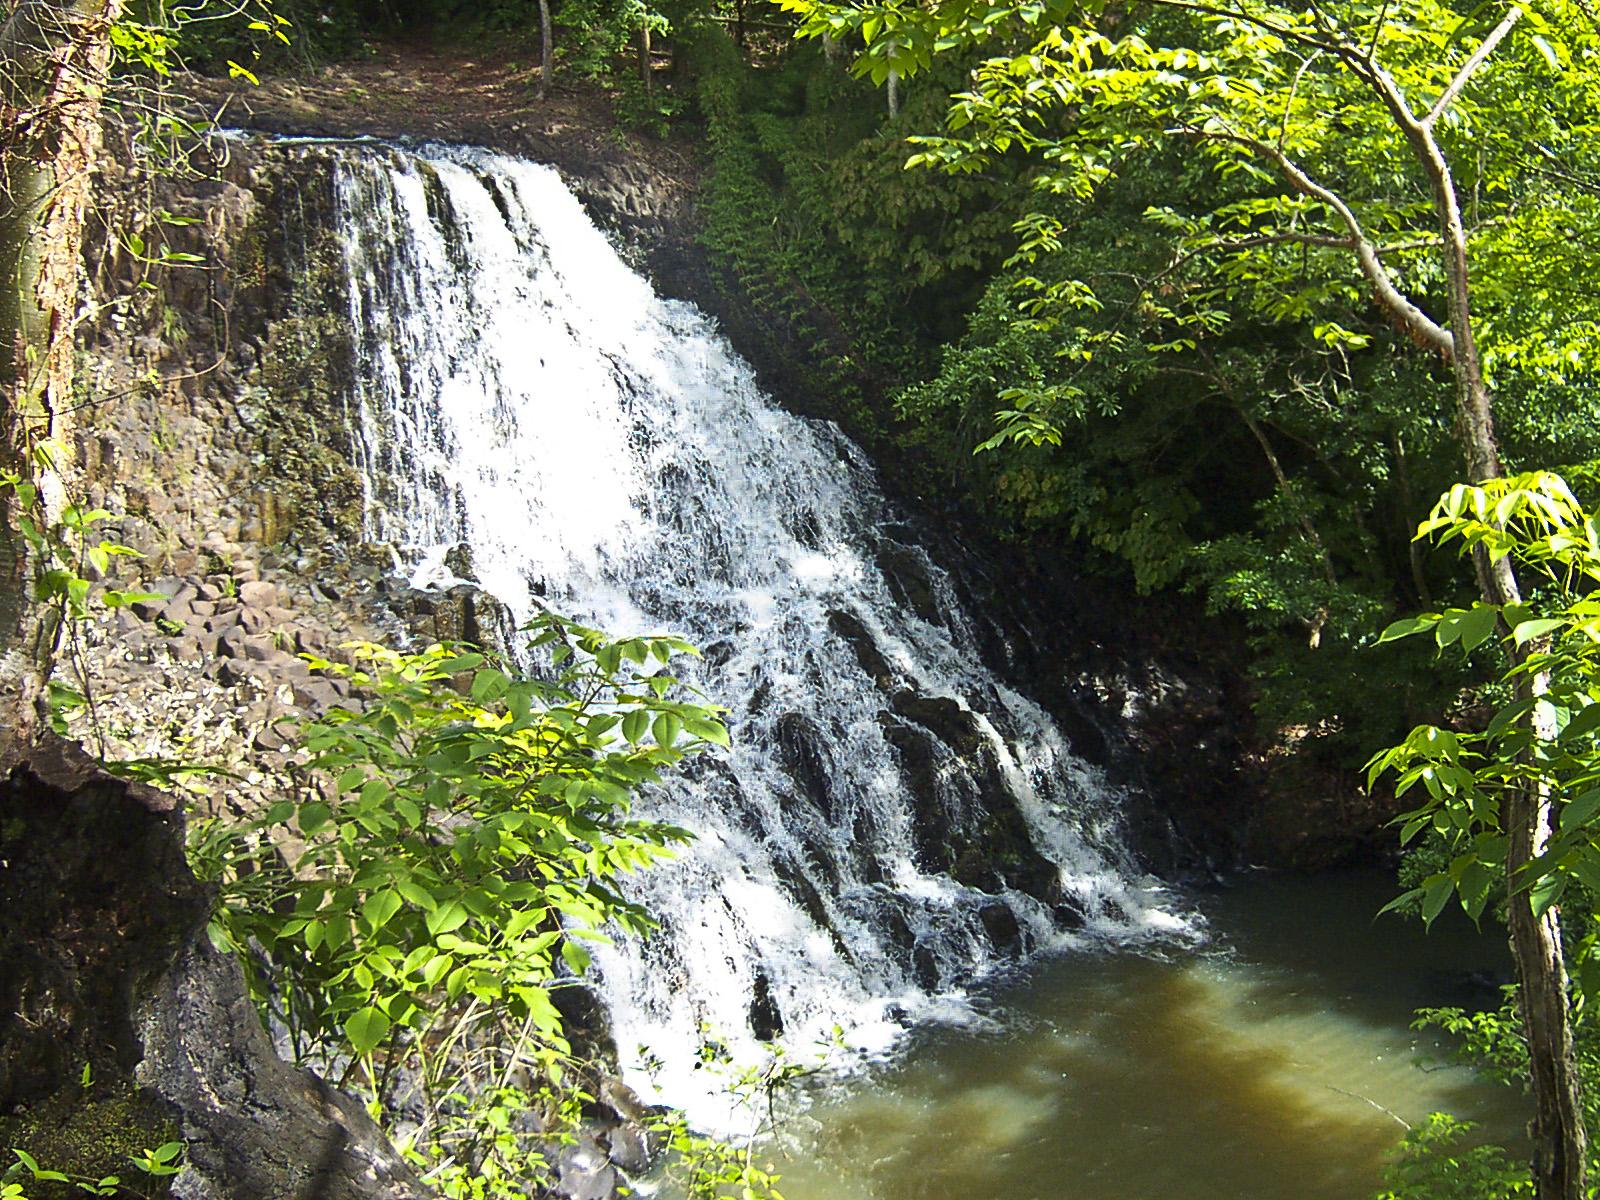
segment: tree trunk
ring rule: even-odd
[[[0,269],[0,413],[6,456],[38,486],[41,507],[34,519],[48,526],[61,516],[72,475],[73,354],[82,277],[82,238],[101,141],[101,104],[112,53],[110,34],[123,0],[19,0],[0,26]],[[27,659],[14,713],[20,730],[30,733],[40,714],[60,631],[55,612],[27,612],[19,635]]]
[[[1585,1200],[1587,1139],[1573,1040],[1558,912],[1553,908],[1536,916],[1526,889],[1518,885],[1525,867],[1537,857],[1550,837],[1552,818],[1549,794],[1532,785],[1514,791],[1503,816],[1507,836],[1508,932],[1520,984],[1519,1004],[1530,1056],[1531,1089],[1535,1107],[1533,1172],[1538,1200]],[[1495,478],[1503,473],[1494,427],[1492,397],[1485,381],[1471,318],[1467,240],[1453,178],[1432,132],[1432,117],[1410,121],[1406,131],[1431,183],[1442,234],[1458,421],[1471,482]],[[1520,588],[1508,555],[1493,563],[1480,548],[1474,560],[1484,601],[1498,605],[1520,603]],[[1522,675],[1517,686],[1525,698],[1533,699],[1547,691],[1548,680]],[[1548,737],[1553,731],[1536,727],[1534,732]],[[1537,708],[1529,719],[1539,723]]]
[[[539,6],[541,45],[540,72],[537,98],[542,101],[547,97],[550,88],[553,64],[553,40],[549,0],[539,0]]]
[[[637,47],[640,76],[645,96],[650,97],[653,93],[653,69],[651,32],[648,23],[642,23],[637,34]]]

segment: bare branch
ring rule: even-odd
[[[1439,118],[1464,87],[1475,72],[1521,19],[1523,15],[1523,8],[1519,3],[1512,8],[1463,66],[1421,123],[1429,127]]]
[[[1455,347],[1453,335],[1401,293],[1381,261],[1380,247],[1369,238],[1355,213],[1341,197],[1312,178],[1276,146],[1245,135],[1229,131],[1179,127],[1167,132],[1203,140],[1228,142],[1242,147],[1272,162],[1291,188],[1326,205],[1348,229],[1350,237],[1344,244],[1355,254],[1362,272],[1374,289],[1378,302],[1420,341],[1447,356],[1453,355]]]

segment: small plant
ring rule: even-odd
[[[0,1179],[0,1200],[28,1200],[20,1175],[36,1183],[66,1185],[76,1192],[99,1197],[143,1196],[147,1194],[131,1185],[121,1175],[87,1176],[42,1167],[33,1155],[20,1148],[13,1147],[12,1152],[16,1160]],[[170,1142],[129,1158],[134,1168],[153,1181],[177,1174],[181,1168],[183,1145],[178,1142]]]

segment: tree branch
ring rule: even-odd
[[[1514,5],[1503,20],[1496,27],[1467,61],[1422,121],[1423,126],[1431,126],[1443,113],[1464,87],[1470,78],[1524,15],[1521,5]]]
[[[1454,338],[1451,332],[1436,322],[1399,291],[1379,257],[1380,249],[1367,235],[1355,213],[1341,197],[1313,179],[1281,150],[1269,143],[1231,131],[1198,129],[1184,125],[1167,132],[1203,140],[1228,142],[1242,147],[1272,162],[1292,189],[1321,202],[1332,210],[1349,231],[1350,237],[1344,243],[1355,254],[1363,274],[1374,288],[1378,302],[1403,324],[1414,337],[1448,357],[1454,354]],[[1329,239],[1335,245],[1341,244],[1338,239]]]

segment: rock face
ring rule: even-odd
[[[182,820],[172,797],[110,777],[69,744],[53,740],[30,750],[0,750],[0,992],[0,1144],[24,1147],[46,1167],[88,1176],[133,1175],[127,1157],[173,1139],[185,1143],[187,1158],[170,1194],[196,1200],[405,1200],[430,1196],[354,1100],[278,1059],[246,995],[238,963],[212,949],[205,935],[211,898],[185,864]]]

